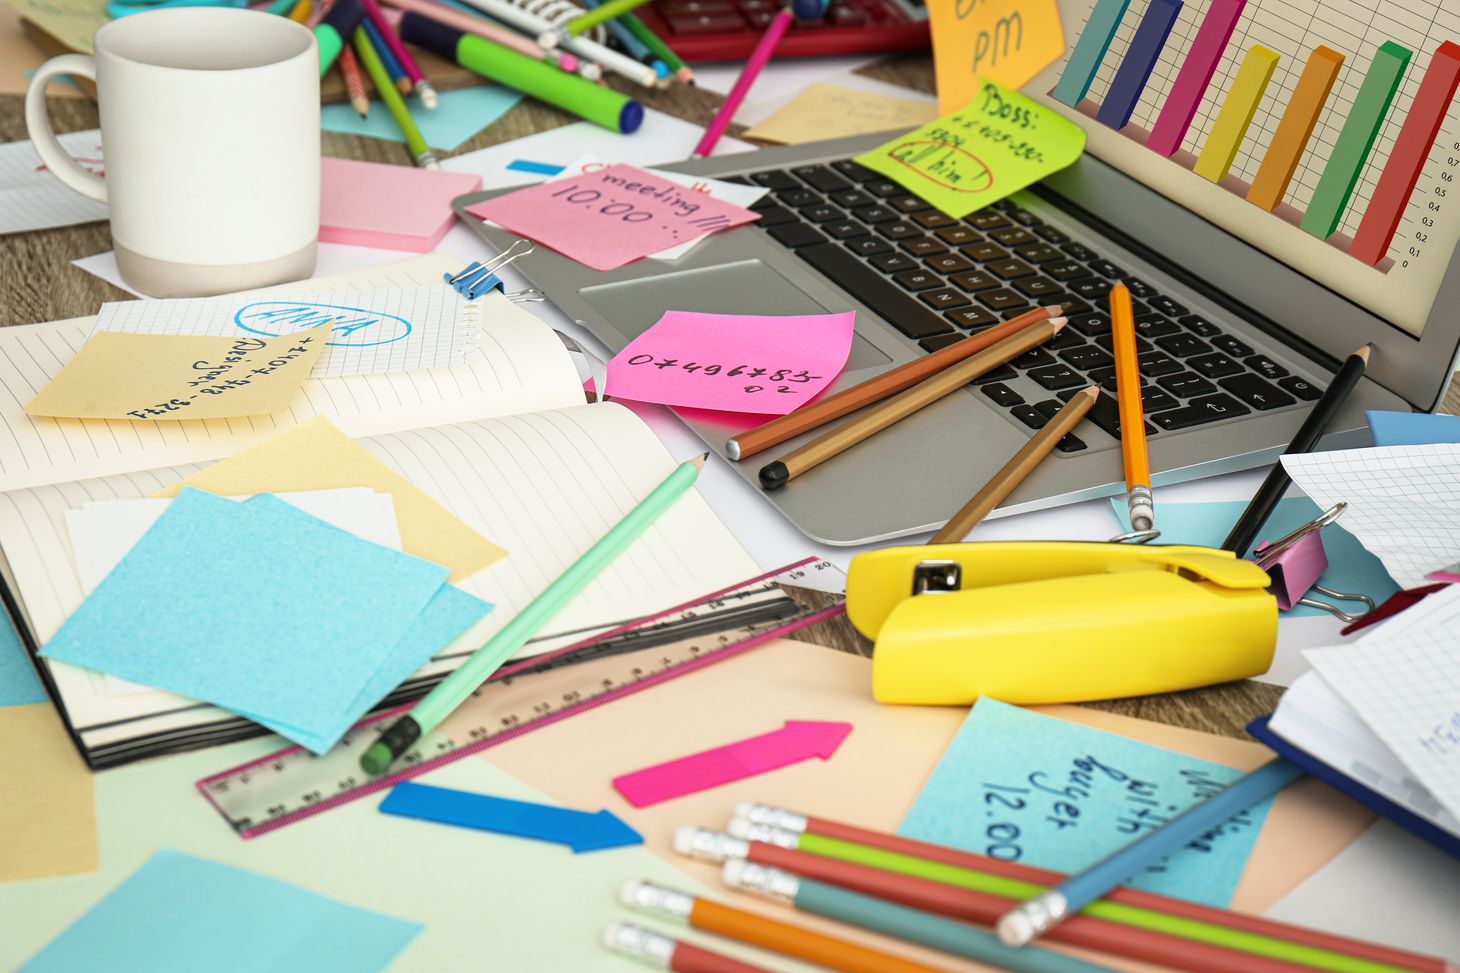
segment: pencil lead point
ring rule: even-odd
[[[1373,349],[1373,344],[1366,344],[1352,354],[1359,357],[1367,364]]]
[[[1091,385],[1082,390],[1082,394],[1090,398],[1095,398],[1099,396],[1100,392],[1100,387],[1097,385]]]
[[[710,453],[706,452],[689,461],[696,469],[702,469],[708,460]]]
[[[1064,317],[1058,317],[1050,319],[1050,323],[1055,334],[1058,334],[1068,323],[1068,319]]]

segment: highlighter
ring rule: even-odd
[[[366,10],[359,0],[337,0],[326,16],[313,30],[319,49],[321,78],[328,71],[338,57],[346,42],[365,18]]]
[[[617,92],[591,83],[542,61],[412,12],[407,12],[400,18],[400,32],[403,39],[496,82],[515,89],[613,131],[628,134],[639,128],[644,118],[644,109],[640,103]]]

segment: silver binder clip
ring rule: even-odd
[[[1309,522],[1273,542],[1260,544],[1253,550],[1253,560],[1271,576],[1272,582],[1268,589],[1277,599],[1279,608],[1286,610],[1301,605],[1320,609],[1347,623],[1355,621],[1375,608],[1375,602],[1366,595],[1337,592],[1317,584],[1317,579],[1327,570],[1328,562],[1320,534],[1323,528],[1337,521],[1346,508],[1346,503],[1340,501]],[[1335,605],[1309,597],[1309,591],[1315,591],[1336,600],[1357,602],[1364,605],[1364,610],[1356,614],[1347,613]]]
[[[532,252],[535,246],[528,240],[518,240],[502,253],[486,261],[474,261],[456,275],[443,275],[443,279],[468,300],[474,300],[493,289],[504,289],[503,283],[496,273],[518,258]],[[525,291],[518,294],[527,294],[533,292]]]

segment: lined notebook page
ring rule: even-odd
[[[1425,575],[1460,560],[1460,444],[1369,448],[1282,456],[1282,463],[1297,485],[1324,510],[1340,500],[1349,503],[1340,524],[1383,562],[1384,566],[1403,589],[1426,584]]]
[[[1328,684],[1352,708],[1452,815],[1460,815],[1460,649],[1460,586],[1451,586],[1403,614],[1419,613],[1418,618],[1406,618],[1408,624],[1395,635],[1382,627],[1353,645],[1304,652],[1307,659]]]
[[[500,542],[509,555],[460,585],[498,607],[424,669],[423,674],[450,669],[493,634],[616,523],[673,469],[675,462],[646,425],[621,405],[601,404],[382,435],[360,443],[474,528]],[[660,610],[759,574],[760,570],[696,491],[688,493],[551,622],[523,655],[548,651],[625,620]],[[180,467],[0,493],[0,541],[34,633],[44,643],[80,603],[82,594],[67,541],[64,511],[92,500],[146,496],[197,469]],[[222,715],[214,709],[193,709],[106,728],[100,724],[142,718],[189,704],[164,692],[113,695],[98,675],[61,664],[50,664],[70,714],[90,745],[211,721]]]
[[[481,299],[481,339],[461,365],[423,371],[310,379],[289,412],[268,416],[170,422],[58,419],[28,416],[22,408],[84,344],[94,318],[0,329],[0,491],[222,458],[318,414],[327,415],[350,436],[358,437],[498,415],[568,406],[584,401],[576,369],[557,335],[534,317],[495,292]],[[438,252],[353,274],[304,282],[311,291],[421,286],[441,279],[442,272],[460,270],[460,261]]]

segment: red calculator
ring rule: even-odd
[[[922,0],[833,0],[824,16],[814,20],[797,19],[775,51],[777,57],[827,56],[923,49],[931,44],[927,16]],[[686,62],[741,61],[747,59],[767,26],[783,4],[783,0],[657,0],[637,8],[635,13]]]

